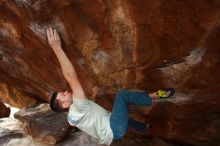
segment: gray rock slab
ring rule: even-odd
[[[22,109],[14,115],[16,119],[17,119],[22,122],[22,126],[24,129],[25,133],[26,133],[34,138],[33,139],[42,143],[49,144],[54,144],[68,135],[72,128],[68,123],[65,113],[56,113],[51,110],[49,106],[49,104],[39,104],[34,106]]]

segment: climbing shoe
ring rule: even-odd
[[[156,92],[156,93],[158,97],[158,99],[164,99],[172,97],[175,93],[175,89],[173,88],[167,88],[165,89],[161,89]]]

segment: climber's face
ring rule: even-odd
[[[64,92],[59,92],[57,95],[57,99],[61,107],[65,108],[69,108],[72,103],[73,99],[72,100],[73,96],[72,98],[72,92],[66,91]]]

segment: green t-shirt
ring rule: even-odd
[[[82,99],[74,97],[72,105],[70,107],[68,115],[67,116],[69,124],[75,126],[81,130],[88,134],[94,138],[97,139],[98,143],[103,144],[110,145],[113,139],[113,135],[112,130],[110,126],[110,120],[111,112],[108,111],[103,108],[94,102],[88,99]]]

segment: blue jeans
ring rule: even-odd
[[[151,97],[149,97],[148,93],[144,91],[140,92],[136,92],[127,90],[122,90],[118,92],[117,92],[115,101],[113,107],[112,113],[110,119],[110,125],[113,132],[113,136],[114,140],[120,140],[126,133],[128,128],[133,128],[138,131],[143,132],[147,130],[145,124],[141,122],[137,121],[133,119],[128,118],[128,105],[132,105],[149,106],[152,104],[152,100]]]

